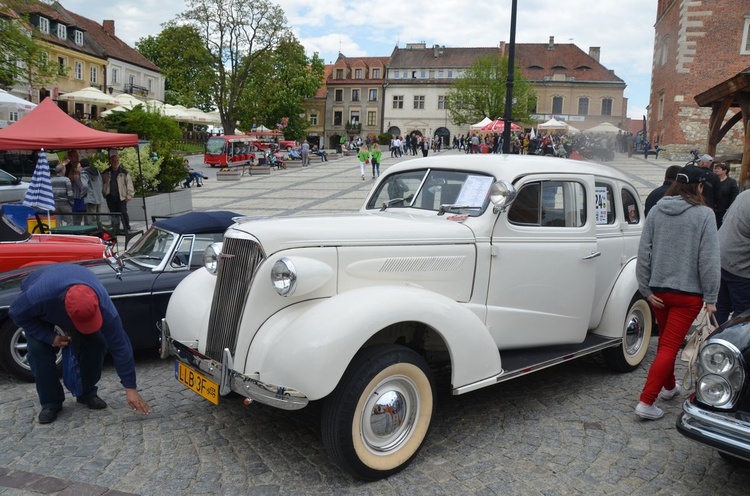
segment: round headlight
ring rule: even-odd
[[[730,385],[723,377],[717,375],[709,374],[701,377],[697,384],[696,390],[698,398],[704,403],[717,407],[724,405],[731,399],[733,394]]]
[[[216,274],[218,270],[218,265],[221,251],[222,247],[222,243],[212,243],[204,250],[203,259],[204,267],[212,274]]]
[[[296,286],[297,274],[294,264],[287,258],[282,258],[275,263],[271,271],[271,280],[274,287],[278,294],[282,296],[291,296],[294,292]]]
[[[490,189],[490,202],[497,207],[501,208],[510,203],[515,197],[516,192],[514,186],[506,181],[498,181],[493,183]]]
[[[702,367],[707,373],[724,374],[732,369],[735,364],[735,353],[724,345],[716,343],[710,343],[702,348],[700,355],[700,359]]]

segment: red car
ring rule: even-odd
[[[18,226],[4,213],[0,209],[0,272],[36,265],[58,262],[96,259],[114,256],[111,246],[98,237],[91,236],[46,234],[30,234],[25,230]]]

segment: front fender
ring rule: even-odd
[[[497,347],[482,320],[465,306],[441,295],[421,289],[409,287],[380,286],[353,290],[327,299],[307,301],[281,310],[267,320],[254,337],[247,355],[244,373],[250,374],[258,373],[260,381],[290,387],[302,392],[311,400],[323,398],[333,391],[356,352],[376,333],[387,326],[401,322],[414,321],[423,323],[438,332],[447,344],[452,364],[452,383],[454,388],[485,379],[501,372],[500,358]]]
[[[598,326],[590,332],[594,334],[612,338],[619,338],[623,337],[624,329],[624,323],[628,308],[634,294],[638,292],[638,284],[636,278],[636,259],[632,258],[622,270],[610,294],[605,307],[602,318]]]
[[[204,268],[200,268],[190,274],[178,284],[172,294],[167,307],[166,319],[169,324],[171,337],[185,344],[202,343],[201,351],[205,353],[205,332],[207,328],[216,280],[216,276],[211,274]]]

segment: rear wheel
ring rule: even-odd
[[[619,346],[603,350],[603,356],[608,367],[618,372],[629,372],[635,370],[643,361],[648,350],[649,342],[653,332],[653,325],[654,319],[648,302],[640,293],[636,293],[629,305],[623,326],[623,341]]]
[[[0,328],[0,365],[9,373],[20,380],[28,382],[34,382],[34,378],[29,365],[27,353],[27,340],[23,328],[17,327],[11,318],[5,320]],[[61,350],[58,350],[56,363],[60,368],[62,357]]]
[[[354,358],[336,389],[325,401],[322,417],[322,433],[324,444],[332,459],[347,472],[362,480],[377,480],[398,472],[410,464],[417,455],[429,430],[434,407],[435,385],[428,365],[417,353],[405,347],[392,345],[370,347],[360,351]]]

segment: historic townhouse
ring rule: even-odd
[[[626,86],[625,82],[600,63],[600,47],[591,47],[588,54],[573,44],[555,44],[554,37],[550,37],[549,43],[516,44],[516,64],[521,70],[524,77],[534,85],[537,105],[531,118],[538,124],[553,118],[563,121],[582,131],[602,123],[607,122],[627,131],[627,99],[623,97]],[[501,52],[507,51],[507,45],[501,43]]]
[[[693,147],[704,151],[707,145],[708,125],[711,109],[698,107],[694,97],[750,67],[750,3],[746,1],[724,0],[693,0],[689,2],[674,0],[658,0],[652,67],[652,79],[648,121],[648,136],[652,144],[658,144],[665,148],[670,159],[683,159]],[[742,126],[734,126],[718,145],[717,155],[732,155],[741,153],[743,140]],[[725,122],[732,118],[736,112],[730,109],[725,118]]]
[[[327,92],[325,126],[325,142],[327,148],[336,148],[342,135],[349,139],[361,135],[363,142],[368,135],[375,137],[381,132],[383,119],[383,85],[388,57],[357,57],[349,58],[340,53],[326,81]]]

